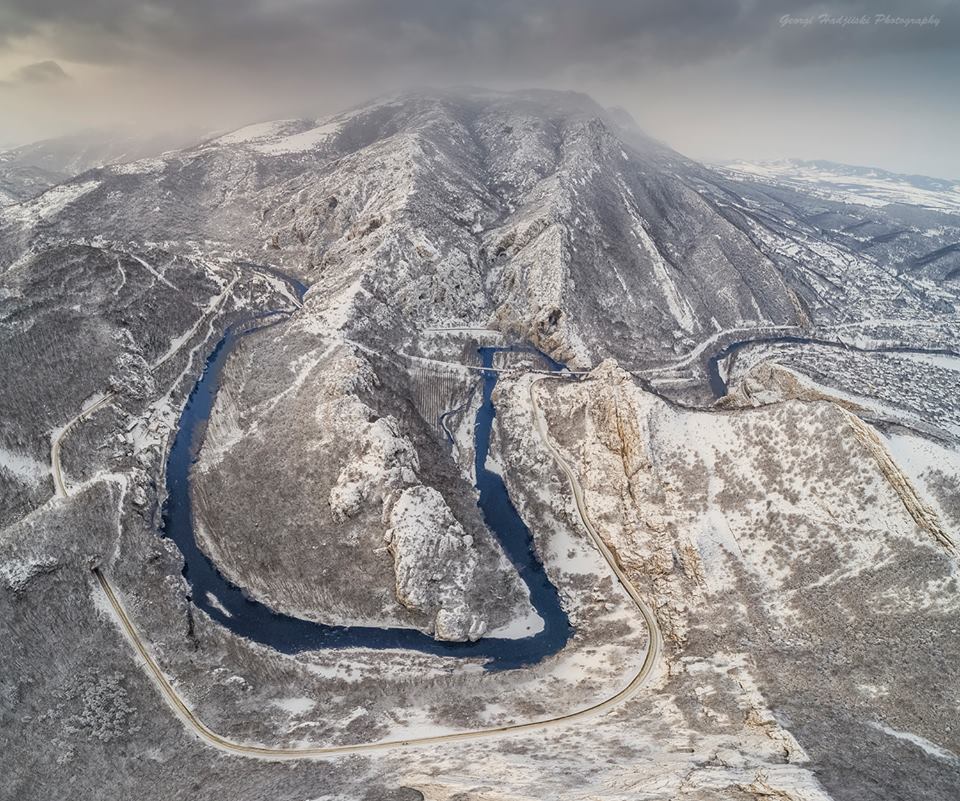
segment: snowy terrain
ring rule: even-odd
[[[960,182],[891,173],[883,170],[816,161],[783,160],[767,162],[732,162],[721,165],[722,172],[736,178],[788,186],[832,200],[880,208],[890,204],[906,204],[936,211],[960,213]]]
[[[960,194],[955,183],[821,163],[703,167],[645,136],[628,118],[576,93],[470,91],[402,94],[323,119],[263,121],[177,148],[80,149],[57,142],[0,155],[0,600],[4,629],[0,638],[0,789],[23,801],[63,796],[49,766],[70,777],[70,797],[168,798],[171,774],[191,797],[510,801],[544,798],[836,801],[873,798],[949,799],[960,791],[956,714],[960,447]],[[544,629],[522,582],[476,506],[473,426],[481,395],[480,344],[533,346],[573,370],[546,378],[545,362],[530,350],[500,355],[489,469],[501,476],[575,630],[565,648],[536,665],[491,674],[475,659],[367,647],[285,653],[236,634],[189,599],[181,551],[163,535],[167,458],[183,406],[223,331],[269,311],[228,355],[210,419],[194,443],[189,484],[199,547],[247,597],[307,620],[414,628],[445,641],[526,636]],[[92,569],[107,577],[143,646],[185,708],[219,737],[255,748],[345,747],[399,741],[396,747],[278,765],[256,751],[237,758],[201,741],[167,705]]]

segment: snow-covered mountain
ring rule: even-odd
[[[628,116],[575,93],[469,91],[392,96],[322,120],[266,121],[175,150],[109,163],[36,161],[56,185],[0,209],[0,598],[11,633],[0,636],[3,732],[24,732],[1,765],[19,798],[52,797],[35,777],[59,760],[81,798],[102,796],[105,761],[121,795],[148,798],[174,768],[187,788],[261,799],[282,785],[298,797],[389,798],[777,798],[804,801],[876,796],[942,799],[956,796],[957,592],[960,288],[960,216],[942,211],[955,189],[823,166],[791,168],[870,188],[876,202],[853,202],[815,181],[704,167],[643,134]],[[526,580],[538,564],[572,628],[539,663],[494,674],[458,649],[555,633]],[[287,626],[273,611],[313,624],[365,626],[430,648],[382,647],[375,637],[346,648],[278,647],[257,627]],[[297,759],[305,748],[373,744],[383,750],[281,766],[217,751]],[[497,513],[513,509],[530,537],[513,550],[497,535]],[[924,202],[882,203],[875,185],[900,183]],[[237,597],[205,592],[191,566],[233,584]],[[489,518],[477,474],[506,488]],[[194,542],[171,539],[174,498]],[[546,375],[548,362],[529,345],[577,370]],[[480,368],[479,346],[492,344],[494,373]],[[246,602],[267,613],[244,629]]]
[[[185,150],[87,172],[32,201],[8,208],[0,218],[7,260],[54,237],[151,242],[272,264],[305,278],[330,324],[357,326],[357,309],[406,327],[491,325],[528,339],[570,362],[586,366],[610,354],[631,365],[683,351],[717,331],[749,325],[793,326],[813,314],[855,314],[858,304],[879,317],[900,292],[868,257],[829,245],[789,205],[771,209],[760,186],[724,177],[678,155],[581,95],[556,93],[474,94],[409,95],[364,106],[322,121],[288,120],[250,126]]]
[[[93,131],[50,139],[0,150],[0,205],[15,203],[34,197],[49,188],[92,168],[110,164],[119,164],[161,154],[165,151],[186,146],[200,139],[198,134],[188,133],[142,136],[129,132],[111,130],[107,131]]]
[[[721,172],[737,179],[784,185],[837,201],[875,207],[881,207],[891,204],[902,204],[947,212],[960,213],[960,181],[894,173],[879,168],[856,166],[821,160],[787,160],[756,162],[728,162],[717,167]]]
[[[378,550],[381,511],[358,502],[422,484],[438,492],[479,544],[485,543],[482,525],[463,505],[462,477],[436,453],[435,415],[462,402],[470,381],[452,374],[416,380],[369,354],[437,355],[436,333],[449,330],[498,332],[506,341],[527,342],[574,368],[587,369],[609,358],[680,397],[702,397],[707,356],[740,333],[801,333],[954,319],[958,228],[953,217],[914,210],[910,221],[783,186],[711,171],[645,135],[621,109],[609,112],[581,94],[536,91],[505,94],[470,91],[394,96],[321,120],[281,120],[254,124],[177,151],[88,169],[31,199],[0,209],[0,247],[10,320],[29,320],[67,356],[85,340],[64,336],[98,319],[101,341],[85,371],[70,379],[86,399],[104,384],[139,386],[144,368],[196,337],[210,311],[256,306],[254,283],[281,269],[309,286],[302,307],[277,337],[253,337],[230,366],[217,412],[201,460],[202,515],[228,526],[255,551],[236,545],[218,562],[239,581],[259,547],[256,520],[303,517],[304,526],[282,530],[272,543],[273,555],[248,583],[275,606],[322,619],[361,582],[342,570],[318,583],[340,543],[347,544],[335,563],[358,565],[382,590],[352,603],[356,620],[408,620],[410,611],[391,608],[393,569],[386,560],[351,557]],[[286,465],[308,464],[317,448],[340,456],[316,475],[311,493],[273,497],[256,511],[213,500],[246,497],[266,478],[245,466],[271,464],[281,442]],[[52,387],[47,413],[4,422],[23,458],[44,459],[45,430],[63,415]],[[84,303],[69,305],[54,295],[28,314],[18,298],[33,297],[53,267],[83,288]],[[36,336],[18,333],[6,342],[13,387],[30,380]],[[78,170],[86,157],[47,145],[35,149],[35,162],[61,170]],[[189,300],[162,319],[130,319],[136,296],[167,304]],[[162,448],[168,429],[131,421],[135,449]],[[307,544],[316,526],[339,532],[326,549],[313,555]],[[313,407],[316,425],[289,429]],[[176,406],[168,394],[163,406],[166,427]],[[278,392],[263,412],[263,386]],[[472,626],[467,608],[459,632]],[[118,281],[116,299],[104,290]]]

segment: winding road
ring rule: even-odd
[[[618,562],[616,556],[603,540],[591,520],[585,504],[583,489],[572,467],[566,462],[550,439],[545,421],[537,403],[535,390],[538,383],[557,377],[544,375],[531,381],[529,393],[536,431],[569,482],[580,519],[587,533],[630,598],[643,618],[648,631],[648,639],[643,661],[639,669],[620,691],[590,706],[551,717],[496,727],[423,737],[334,746],[303,747],[291,748],[244,744],[218,734],[198,718],[167,678],[146,646],[107,577],[98,568],[93,571],[103,595],[146,671],[168,704],[180,720],[202,740],[212,746],[229,753],[269,760],[289,760],[319,758],[366,752],[386,751],[493,738],[562,726],[604,713],[620,705],[636,693],[650,677],[658,661],[662,647],[662,636],[655,616]]]
[[[643,618],[649,636],[642,664],[624,687],[617,692],[589,706],[549,717],[495,727],[429,736],[342,745],[299,747],[276,747],[238,742],[217,733],[201,720],[176,690],[150,652],[106,575],[99,568],[93,571],[98,585],[112,613],[134,650],[145,671],[175,714],[199,739],[225,752],[267,760],[312,759],[366,752],[379,752],[493,738],[542,730],[574,723],[612,710],[632,697],[652,675],[662,651],[662,636],[655,616],[620,564],[615,553],[604,541],[590,518],[581,484],[574,469],[563,457],[550,437],[547,424],[537,401],[536,389],[542,382],[562,378],[554,374],[539,374],[529,383],[529,398],[535,431],[569,483],[579,518],[587,534]],[[114,393],[108,393],[73,417],[52,440],[51,461],[57,496],[66,497],[67,489],[60,462],[61,442],[77,424],[114,400]],[[785,336],[780,338],[790,341],[793,337]]]
[[[113,401],[115,397],[115,392],[110,392],[95,403],[84,409],[64,425],[52,440],[51,445],[51,470],[55,487],[55,492],[58,497],[65,498],[68,494],[65,480],[61,466],[60,454],[63,440],[76,425]]]

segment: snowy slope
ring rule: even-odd
[[[623,125],[586,97],[563,93],[411,94],[378,102],[323,120],[288,120],[251,125],[188,149],[92,171],[83,180],[101,182],[94,191],[57,189],[57,220],[12,206],[0,218],[0,255],[15,259],[24,243],[64,236],[197,244],[210,254],[235,254],[296,273],[317,286],[317,296],[337,296],[348,311],[321,318],[324,325],[350,326],[359,309],[404,326],[491,324],[535,342],[563,358],[587,365],[606,355],[652,357],[688,348],[704,333],[749,322],[791,323],[799,311],[781,272],[755,244],[698,192],[691,179],[704,169]],[[637,335],[643,331],[643,352],[637,353]]]
[[[765,183],[782,184],[820,195],[825,198],[873,207],[881,207],[891,204],[907,204],[938,211],[960,213],[960,182],[893,173],[876,168],[859,167],[823,161],[782,160],[762,162],[732,162],[721,166],[721,171],[733,177]]]
[[[782,185],[773,167],[751,173],[709,170],[647,137],[621,112],[608,112],[583,95],[552,92],[466,92],[392,96],[321,120],[281,120],[250,125],[186,149],[93,170],[31,201],[0,210],[0,263],[15,263],[24,251],[67,240],[152,242],[212,258],[237,258],[286,270],[312,285],[307,304],[316,331],[338,329],[373,346],[414,339],[427,327],[491,327],[528,342],[575,366],[590,366],[609,356],[635,369],[681,357],[721,333],[900,317],[931,319],[956,308],[960,231],[954,216],[913,207],[850,206],[809,190]],[[849,169],[842,177],[861,186],[899,186],[907,198],[940,208],[951,206],[954,189],[933,182]],[[793,165],[793,175],[835,176],[838,167]]]

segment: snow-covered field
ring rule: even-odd
[[[0,727],[17,735],[0,766],[28,799],[55,796],[33,781],[58,761],[79,799],[108,786],[119,796],[152,799],[168,775],[236,797],[362,797],[368,787],[392,786],[384,799],[672,799],[820,801],[883,790],[887,797],[953,798],[960,783],[956,768],[957,559],[947,545],[959,528],[957,357],[943,354],[863,354],[841,345],[955,348],[958,322],[956,184],[827,165],[771,165],[711,171],[614,122],[607,110],[580,95],[470,93],[397,97],[325,119],[260,122],[186,148],[103,167],[0,210],[0,591],[10,636],[0,636],[0,665],[15,707]],[[227,579],[272,608],[322,622],[411,627],[449,639],[525,636],[543,627],[513,566],[483,521],[473,484],[478,344],[526,343],[590,375],[530,384],[541,367],[530,355],[500,356],[489,469],[501,475],[576,631],[566,649],[536,666],[491,674],[476,660],[365,648],[285,655],[232,633],[188,600],[180,552],[161,533],[167,447],[188,394],[225,326],[256,312],[286,310],[232,351],[190,481],[199,543]],[[135,661],[90,572],[108,573],[142,640],[187,705],[215,731],[240,742],[290,746],[371,742],[541,721],[615,696],[643,666],[650,637],[642,615],[583,526],[582,507],[655,617],[664,642],[649,683],[604,715],[513,735],[283,767],[224,757],[186,735]],[[704,377],[707,360],[731,341],[796,334],[837,340],[841,347],[754,345],[722,366],[732,392],[715,407]],[[53,497],[49,448],[70,420],[105,396],[112,399],[61,437],[68,498]],[[583,486],[582,502],[533,425],[535,401],[555,447]],[[303,302],[277,270],[309,285]]]
[[[827,199],[873,207],[882,207],[893,203],[904,204],[937,211],[960,213],[960,181],[937,181],[919,176],[907,176],[863,168],[849,168],[845,165],[791,160],[766,162],[734,162],[723,164],[720,170],[736,178],[796,187],[802,190]]]

